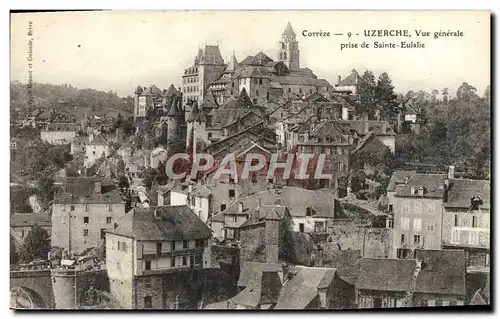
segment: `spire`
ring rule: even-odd
[[[189,122],[193,122],[195,119],[198,112],[198,105],[196,101],[193,101],[192,104],[192,109],[187,120]]]
[[[179,111],[177,107],[177,99],[180,97],[176,96],[173,99],[173,101],[169,111],[167,115],[167,116],[172,117],[176,117],[179,113]]]
[[[295,36],[296,35],[292,28],[292,27],[289,21],[288,21],[287,25],[283,33],[282,32],[282,36],[288,35],[293,36]]]
[[[238,63],[233,50],[233,55],[227,66],[225,70],[225,72],[229,72],[231,73],[235,71],[238,67]]]

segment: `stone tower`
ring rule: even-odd
[[[279,225],[281,219],[275,210],[271,209],[266,215],[265,220],[265,234],[264,239],[265,245],[266,259],[266,263],[278,263],[279,255]]]
[[[139,115],[139,96],[142,94],[143,90],[141,86],[137,86],[137,87],[134,92],[134,121],[136,120]]]
[[[278,56],[278,60],[283,62],[286,64],[290,71],[299,71],[299,54],[298,43],[296,40],[296,35],[291,26],[290,22],[288,22],[286,27],[282,35],[281,40],[279,43]]]
[[[167,152],[171,155],[172,148],[178,145],[174,146],[173,143],[177,144],[182,141],[182,135],[183,127],[185,131],[184,113],[182,107],[182,93],[177,93],[174,97],[169,111],[167,115],[167,139],[168,137],[167,146]]]

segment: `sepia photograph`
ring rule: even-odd
[[[244,310],[411,311],[491,310],[490,254],[492,124],[491,119],[491,12],[486,10],[454,11],[240,11],[111,10],[103,11],[10,12],[10,308],[44,310]]]

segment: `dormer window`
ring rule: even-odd
[[[306,210],[306,216],[308,217],[312,216],[313,212],[313,209],[311,207],[307,207]]]

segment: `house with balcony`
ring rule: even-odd
[[[199,275],[201,270],[211,267],[210,230],[188,206],[163,206],[159,207],[135,208],[130,211],[117,223],[116,227],[106,233],[106,260],[111,292],[123,308],[130,309],[157,309],[172,308],[172,300],[176,299],[177,292],[173,285],[177,282],[183,282],[184,286],[188,285],[188,281]],[[185,274],[191,274],[190,279],[184,279]],[[171,291],[176,291],[172,298]]]

